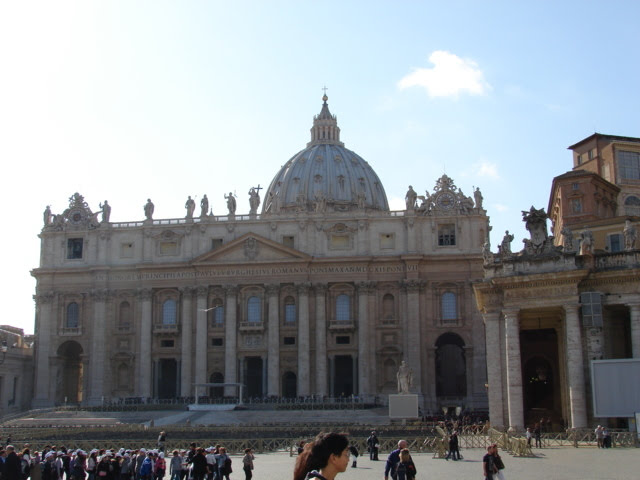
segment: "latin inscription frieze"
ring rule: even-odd
[[[134,272],[105,274],[101,273],[96,275],[96,280],[116,282],[123,281],[181,280],[185,279],[243,277],[270,277],[278,275],[316,275],[329,274],[338,275],[342,274],[347,275],[356,274],[405,273],[418,270],[418,265],[377,265],[373,266],[361,265],[325,265],[321,266],[284,266],[262,267],[243,267],[215,268],[204,270],[188,270],[165,272]]]

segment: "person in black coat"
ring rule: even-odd
[[[21,460],[15,452],[14,446],[8,445],[6,449],[7,455],[4,465],[4,471],[3,480],[20,480],[21,476]]]

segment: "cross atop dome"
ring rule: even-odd
[[[327,103],[328,97],[326,94],[327,86],[323,87],[324,93],[322,98],[323,102],[322,108],[320,114],[315,116],[313,121],[313,125],[311,129],[311,140],[307,145],[307,147],[318,144],[331,144],[343,146],[345,145],[340,141],[340,129],[337,125],[337,117],[331,114]]]

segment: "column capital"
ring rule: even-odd
[[[151,300],[153,292],[152,289],[148,288],[139,288],[136,293],[139,299],[144,301],[145,300]]]
[[[33,295],[33,298],[37,304],[44,304],[51,303],[55,297],[55,293],[53,291],[49,291],[49,292],[38,293],[35,295]]]
[[[419,293],[420,288],[424,286],[425,285],[425,281],[421,280],[403,280],[401,283],[401,288],[407,292],[408,293]]]
[[[312,285],[317,295],[318,294],[325,294],[328,288],[327,284],[325,283],[316,283]]]
[[[90,292],[90,296],[94,302],[103,302],[107,301],[112,295],[114,293],[107,289],[95,289]]]
[[[514,307],[509,307],[507,308],[503,308],[502,311],[503,316],[504,315],[505,319],[513,319],[517,320],[519,317],[520,308]]]
[[[267,284],[265,288],[268,296],[275,296],[279,294],[280,289],[280,285],[278,284]]]
[[[486,312],[481,314],[483,318],[483,320],[485,324],[493,322],[498,322],[500,318],[500,312],[498,311],[492,311],[490,312]]]
[[[196,287],[190,286],[182,286],[184,287],[180,287],[179,290],[181,293],[183,297],[188,297],[192,295],[196,289]]]
[[[201,286],[203,285],[193,288],[192,286],[191,291],[192,292],[195,290],[197,297],[202,298],[200,297],[205,297],[209,294],[208,293],[209,290],[207,286]]]
[[[358,292],[366,295],[371,294],[374,290],[376,286],[377,282],[369,281],[362,281],[364,282],[359,282],[357,285]]]
[[[564,304],[563,307],[564,310],[566,315],[573,314],[577,315],[580,305],[576,303],[577,304]]]
[[[222,287],[225,292],[227,296],[233,296],[237,295],[238,291],[238,287],[235,285],[227,284]]]
[[[304,295],[308,294],[311,287],[311,283],[309,282],[303,282],[295,285],[299,294],[304,294]]]

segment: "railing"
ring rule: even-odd
[[[59,335],[64,336],[77,336],[82,335],[82,328],[80,327],[61,327],[59,330]]]
[[[258,331],[260,332],[264,330],[264,323],[262,322],[240,322],[239,325],[239,330],[242,331]]]
[[[329,329],[332,330],[350,330],[355,329],[355,322],[352,320],[331,320],[329,323]]]
[[[180,329],[178,324],[154,324],[153,327],[153,332],[156,333],[178,333]]]
[[[640,265],[640,252],[636,251],[630,252],[618,252],[614,253],[600,254],[595,257],[596,267],[597,269],[618,268]]]

